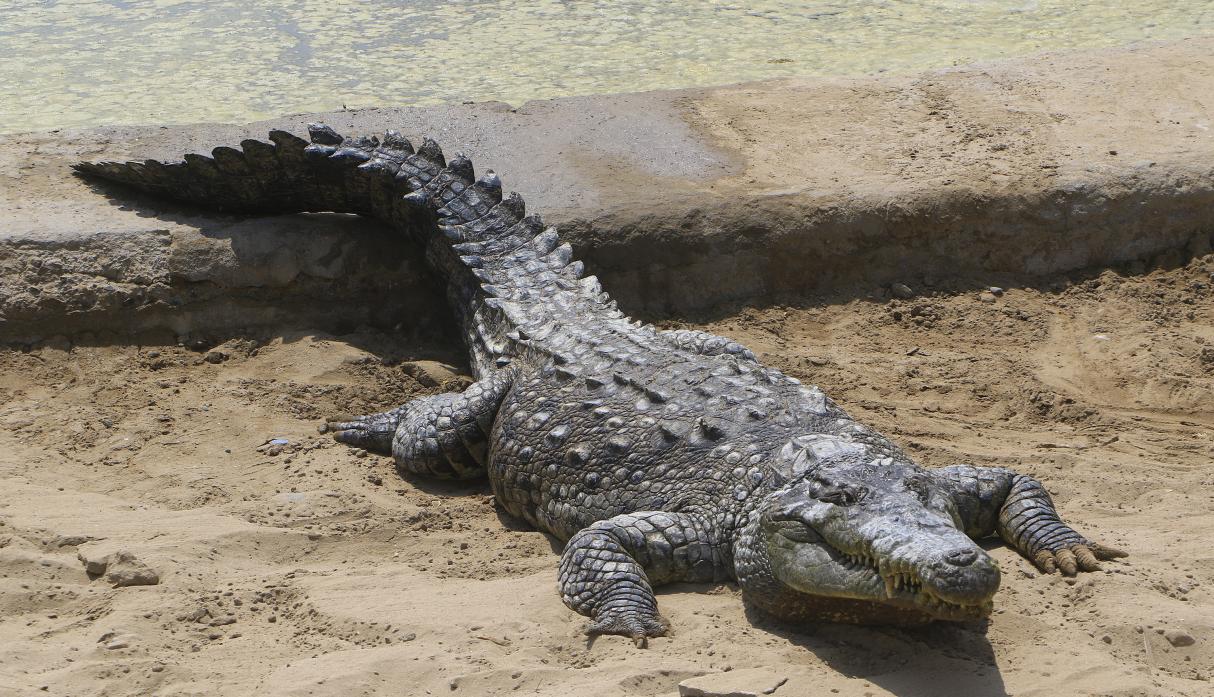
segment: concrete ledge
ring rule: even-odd
[[[1043,275],[1142,259],[1174,260],[1209,251],[1214,214],[1214,39],[1055,55],[901,77],[766,82],[710,89],[532,102],[517,110],[498,104],[362,111],[292,117],[241,126],[117,128],[0,137],[0,339],[8,341],[107,329],[120,334],[162,328],[182,333],[293,325],[338,330],[360,324],[421,326],[445,311],[414,250],[366,223],[339,216],[291,216],[246,221],[180,209],[149,199],[107,198],[70,176],[67,167],[75,159],[170,158],[264,134],[272,126],[300,131],[307,121],[322,120],[345,132],[376,132],[394,126],[409,134],[430,133],[451,151],[465,151],[481,169],[493,168],[576,244],[580,255],[628,311],[647,317],[706,313],[731,304],[791,301],[842,288],[876,289],[895,280],[917,286],[1029,282]]]

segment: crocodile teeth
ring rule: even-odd
[[[895,581],[894,577],[890,576],[886,576],[884,579],[887,598],[891,598],[894,596],[895,588]]]

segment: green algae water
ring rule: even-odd
[[[284,114],[381,105],[423,105],[450,102],[498,100],[517,105],[536,98],[709,85],[776,77],[908,71],[1055,49],[1104,47],[1144,40],[1173,39],[1214,33],[1214,2],[1201,1],[967,0],[838,0],[833,2],[614,0],[471,0],[467,1],[403,0],[0,0],[0,132],[121,124],[249,121]]]

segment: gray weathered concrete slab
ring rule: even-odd
[[[899,77],[782,81],[693,90],[532,102],[517,110],[495,103],[414,109],[391,108],[291,117],[253,124],[99,129],[0,137],[0,339],[13,340],[80,331],[129,333],[164,327],[180,333],[292,324],[334,330],[363,323],[418,325],[442,303],[425,278],[415,253],[376,227],[340,216],[291,216],[254,220],[217,216],[145,199],[108,199],[70,175],[68,166],[77,159],[170,158],[286,128],[300,132],[307,121],[323,120],[343,132],[376,132],[392,126],[410,135],[431,134],[451,152],[464,151],[483,169],[492,168],[551,222],[560,223],[587,263],[627,310],[648,316],[706,312],[734,303],[793,301],[847,287],[876,291],[895,281],[928,288],[940,283],[1026,283],[1050,273],[1145,259],[1166,261],[1209,248],[1214,209],[1214,39],[1054,55]]]

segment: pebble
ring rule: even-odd
[[[1192,635],[1186,632],[1179,630],[1169,630],[1164,633],[1164,636],[1173,647],[1183,647],[1192,646],[1196,641]]]
[[[92,579],[104,575],[106,581],[112,584],[115,588],[133,586],[158,584],[160,579],[158,573],[126,550],[119,550],[104,555],[96,550],[79,550],[78,559],[84,563],[86,572]]]
[[[908,299],[914,297],[915,294],[912,288],[902,283],[893,283],[890,288],[892,294],[896,297],[902,299]]]
[[[156,571],[127,551],[119,551],[110,556],[105,576],[105,580],[110,583],[116,588],[134,586],[157,585],[160,581],[160,577]]]
[[[217,350],[211,350],[206,353],[204,357],[205,361],[212,364],[217,364],[227,360],[228,356],[225,352]]]
[[[1000,287],[993,286],[988,289],[991,294],[997,297],[1004,295],[1004,289]]]
[[[113,641],[106,644],[105,647],[108,650],[116,650],[126,648],[130,646],[129,640],[125,639],[118,639]]]
[[[990,292],[986,291],[981,293],[978,297],[978,300],[985,303],[992,303],[996,302],[996,296]]]
[[[100,576],[105,573],[109,560],[109,554],[101,555],[92,550],[79,550],[77,556],[80,561],[84,564],[86,573],[92,577]]]
[[[1113,640],[1111,636],[1112,635],[1106,634],[1101,637],[1101,641],[1107,644],[1111,644]]]

